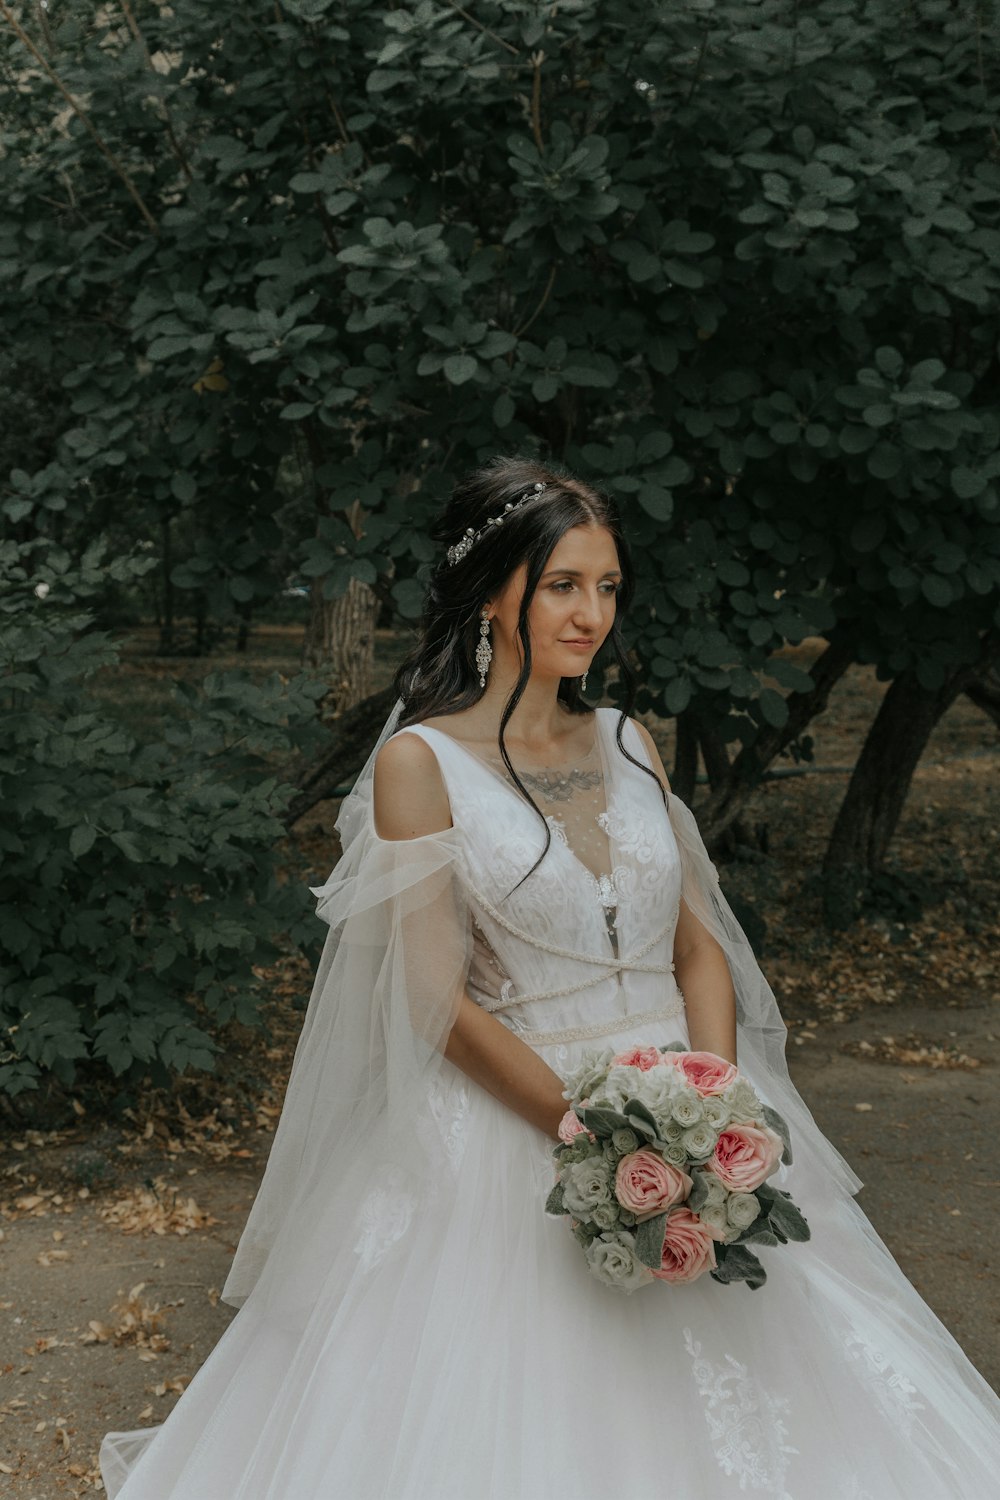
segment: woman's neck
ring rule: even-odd
[[[559,680],[530,678],[505,728],[504,738],[509,752],[520,751],[530,760],[542,763],[548,758],[558,762],[565,758],[568,743],[580,737],[585,719],[570,712],[557,698]],[[499,674],[490,678],[482,699],[472,708],[453,718],[460,737],[492,747],[497,745],[503,709],[516,681],[516,675],[505,681]]]

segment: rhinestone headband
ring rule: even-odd
[[[515,502],[508,502],[501,514],[489,518],[482,527],[475,531],[470,527],[456,544],[448,548],[446,553],[448,564],[452,566],[462,560],[481,537],[494,528],[500,526],[509,513],[517,510],[529,500],[541,494],[545,487],[544,482],[538,481]]]

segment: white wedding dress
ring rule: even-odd
[[[293,1315],[261,1285],[254,1288],[166,1421],[157,1428],[107,1434],[101,1449],[102,1471],[111,1500],[607,1500],[618,1495],[633,1500],[985,1500],[1000,1492],[1000,1401],[899,1268],[851,1195],[808,1173],[800,1154],[772,1180],[789,1191],[811,1225],[809,1242],[758,1250],[768,1279],[757,1291],[703,1277],[688,1285],[653,1284],[627,1296],[595,1281],[565,1219],[545,1215],[553,1142],[444,1060],[427,1088],[438,1185],[433,1193],[411,1193],[405,1170],[381,1166],[328,1217],[316,1194],[307,1200],[322,1246],[321,1271],[305,1230],[277,1242],[268,1264],[287,1271],[302,1254],[301,1298]],[[531,775],[530,790],[546,815],[553,843],[537,871],[508,896],[543,847],[540,820],[509,783],[503,767],[438,729],[415,727],[437,756],[452,804],[455,857],[474,925],[467,991],[565,1076],[587,1047],[690,1039],[670,960],[682,883],[677,845],[656,784],[618,753],[615,709],[596,711],[594,749],[568,776]],[[640,735],[627,724],[624,744],[647,764]],[[745,1068],[766,1100],[768,1087]]]

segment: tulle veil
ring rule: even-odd
[[[319,917],[329,924],[266,1168],[221,1295],[224,1301],[239,1308],[253,1291],[286,1327],[304,1327],[323,1288],[330,1295],[329,1270],[357,1229],[362,1205],[403,1192],[429,1206],[452,1191],[433,1103],[433,1086],[462,993],[472,953],[472,906],[462,874],[462,831],[460,826],[410,840],[386,841],[375,830],[372,808],[373,767],[377,754],[395,729],[404,705],[398,698],[335,824],[343,854],[325,884],[313,889]],[[725,896],[691,811],[671,791],[666,807],[682,861],[682,896],[725,952],[737,996],[737,1061],[762,1096],[788,1123],[797,1170],[826,1188],[825,1197],[855,1194],[863,1182],[821,1132],[790,1078],[785,1057],[786,1031],[775,997]]]

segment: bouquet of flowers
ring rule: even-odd
[[[605,1283],[627,1293],[654,1280],[676,1283],[693,1281],[707,1271],[719,1283],[745,1281],[752,1290],[765,1284],[766,1272],[750,1247],[808,1240],[810,1228],[788,1194],[765,1180],[792,1157],[788,1127],[781,1116],[763,1102],[737,1067],[712,1052],[689,1050],[679,1042],[664,1047],[636,1046],[616,1055],[611,1048],[588,1052],[566,1082],[564,1094],[571,1104],[559,1127],[560,1144],[553,1149],[558,1179],[545,1204],[548,1213],[569,1215],[592,1272]]]

